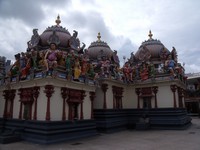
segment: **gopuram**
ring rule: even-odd
[[[108,133],[128,129],[144,130],[151,129],[186,129],[191,123],[191,118],[188,117],[184,102],[187,76],[186,78],[184,68],[178,61],[178,55],[174,46],[170,52],[158,39],[153,39],[153,35],[150,30],[148,40],[143,42],[134,55],[133,51],[121,67],[117,50],[112,50],[106,42],[102,41],[100,33],[98,33],[97,40],[93,42],[86,49],[86,45],[78,39],[78,31],[74,30],[72,34],[65,28],[60,25],[61,21],[59,15],[56,20],[56,25],[49,27],[41,34],[38,33],[38,29],[33,29],[33,34],[27,44],[27,50],[14,54],[16,60],[10,67],[5,65],[6,60],[5,57],[0,57],[0,140],[1,143],[8,143],[23,140],[45,144],[58,142],[96,135],[102,132]]]

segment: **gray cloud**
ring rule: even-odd
[[[26,43],[31,37],[33,28],[38,28],[40,35],[45,28],[52,25],[50,22],[53,18],[53,23],[60,10],[62,26],[68,28],[71,34],[76,29],[79,33],[79,37],[80,41],[86,43],[88,48],[90,43],[97,40],[97,33],[100,31],[103,41],[107,42],[110,47],[117,50],[121,60],[124,55],[128,58],[132,51],[136,52],[140,44],[136,46],[135,42],[139,43],[146,40],[146,35],[149,29],[151,29],[155,38],[159,39],[170,51],[173,45],[177,50],[180,62],[186,62],[186,72],[195,72],[200,65],[199,52],[200,42],[199,44],[200,34],[196,31],[199,31],[200,21],[200,8],[199,10],[200,1],[191,2],[186,0],[178,0],[174,1],[170,0],[166,1],[162,1],[152,0],[151,3],[147,3],[138,1],[134,1],[134,5],[131,5],[133,1],[128,1],[128,8],[125,7],[122,9],[115,9],[113,14],[117,15],[109,18],[113,24],[111,25],[118,26],[116,30],[112,30],[116,27],[108,26],[101,9],[102,5],[94,0],[84,2],[78,1],[78,3],[68,0],[62,0],[58,2],[53,0],[44,1],[38,0],[33,1],[21,0],[15,0],[11,1],[7,0],[0,0],[0,49],[1,55],[5,55],[9,58],[13,57],[15,53],[26,50]],[[133,14],[129,13],[131,9],[135,10]],[[122,31],[117,34],[112,31]],[[116,2],[118,7],[118,8],[122,5]],[[131,22],[128,22],[130,18],[132,18]],[[81,5],[81,8],[80,8],[76,5]],[[123,17],[119,16],[123,13]],[[118,21],[113,19],[120,19]]]
[[[25,0],[12,0],[14,1],[8,0],[0,0],[0,18],[1,18],[6,20],[7,19],[13,18],[11,19],[17,19],[21,20],[26,24],[29,26],[37,26],[41,21],[45,19],[45,14],[43,8],[44,6],[48,7],[57,8],[62,6],[66,6],[70,4],[72,2],[69,0],[63,0],[58,2],[53,0],[44,1],[38,0],[29,1]],[[67,5],[64,5],[65,4]]]

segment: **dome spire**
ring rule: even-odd
[[[59,14],[58,13],[57,19],[55,21],[57,25],[58,27],[61,22]]]
[[[152,40],[153,33],[152,35],[151,30],[149,30],[149,36],[148,34],[150,40],[151,38]]]
[[[97,38],[99,39],[96,41],[100,42],[101,40],[101,36],[99,31]]]

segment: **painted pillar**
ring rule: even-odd
[[[16,90],[14,89],[10,90],[4,90],[3,92],[4,94],[3,95],[5,99],[4,112],[3,117],[6,118],[12,118],[13,116],[13,109],[14,101]],[[8,102],[10,102],[9,111],[8,108]]]
[[[68,95],[68,89],[64,87],[61,88],[61,93],[63,100],[63,107],[62,116],[62,120],[65,121],[66,119],[66,103],[65,102]]]
[[[49,121],[50,121],[50,117],[51,119],[50,114],[50,99],[52,95],[54,92],[54,86],[52,85],[46,85],[45,88],[44,93],[46,93],[47,101],[47,105],[46,116],[46,120]]]
[[[94,106],[95,93],[96,92],[90,92],[90,96],[91,104],[91,119],[95,118],[94,117],[94,112],[93,111],[94,107],[93,104]]]
[[[83,102],[84,98],[86,95],[85,96],[85,91],[81,91],[81,107],[80,112],[81,110],[80,114],[80,118],[81,120],[84,119],[83,112]]]
[[[152,87],[152,88],[155,98],[155,108],[158,108],[157,103],[157,98],[158,86],[156,86]]]
[[[183,89],[179,87],[178,88],[178,100],[179,108],[183,108]]]
[[[9,90],[5,90],[4,89],[3,94],[5,100],[4,111],[3,118],[7,118],[7,112],[8,104],[9,94]]]
[[[33,120],[37,120],[37,101],[40,91],[39,93],[40,87],[36,86],[34,87],[33,88],[33,96],[35,100],[34,111],[34,113]]]
[[[139,98],[141,90],[140,88],[136,88],[135,91],[137,95],[137,108],[140,109],[140,96]]]
[[[102,86],[101,87],[104,94],[103,107],[103,109],[107,109],[106,97],[106,93],[108,88],[108,84],[102,84]]]
[[[177,108],[176,101],[176,92],[177,86],[176,85],[172,85],[170,86],[173,93],[174,107],[175,108]]]

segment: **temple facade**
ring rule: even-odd
[[[106,42],[102,41],[100,33],[98,33],[97,40],[91,43],[86,50],[86,44],[80,45],[80,41],[78,37],[78,31],[74,30],[72,36],[68,30],[60,25],[61,21],[59,15],[56,20],[56,25],[47,28],[40,36],[37,29],[33,29],[33,34],[30,41],[27,42],[27,50],[14,55],[16,60],[6,73],[1,75],[0,96],[0,119],[1,143],[7,143],[19,140],[24,140],[46,144],[69,140],[83,137],[96,135],[100,132],[112,132],[124,129],[137,129],[141,130],[152,129],[184,129],[190,125],[191,119],[187,114],[185,107],[186,78],[184,69],[178,61],[177,50],[173,47],[170,52],[159,40],[153,39],[153,34],[149,31],[149,39],[143,42],[135,54],[131,53],[129,58],[122,67],[116,50],[112,50]]]

